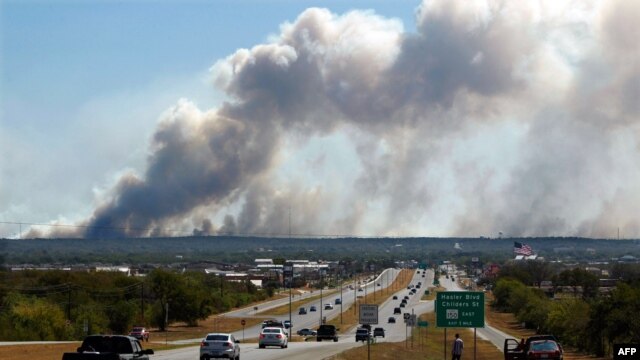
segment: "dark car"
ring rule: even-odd
[[[404,302],[400,304],[400,308],[402,308],[406,307],[406,302],[405,304]]]
[[[391,316],[393,317],[389,317],[388,319],[388,323],[396,323],[396,321],[395,317]]]
[[[338,340],[338,335],[337,333],[338,329],[333,325],[327,325],[325,324],[320,326],[317,330],[316,338],[318,342],[322,341],[323,340],[332,340],[335,342],[339,341]]]
[[[378,327],[376,328],[374,328],[373,335],[375,337],[385,337],[385,332],[384,328]]]
[[[85,338],[81,345],[76,352],[64,353],[61,360],[92,360],[125,359],[150,360],[148,355],[155,354],[152,349],[143,350],[139,340],[131,336],[117,335],[92,335]]]
[[[363,328],[361,327],[356,330],[355,339],[356,342],[360,341],[364,342],[369,340],[372,337],[369,329]]]
[[[306,308],[302,307],[300,308],[299,309],[299,315],[303,315],[307,314],[307,312]]]
[[[337,305],[342,304],[342,302],[340,298],[336,298],[335,300],[335,304]]]
[[[395,309],[394,307],[394,314],[402,314],[402,311],[400,307],[396,307]]]
[[[393,297],[393,300],[397,300],[398,298],[395,294]]]
[[[317,311],[316,306],[311,306],[309,310],[311,312],[315,312]]]
[[[563,360],[563,355],[562,350],[559,345],[555,341],[551,340],[538,340],[530,342],[527,353],[527,359],[540,359]]]

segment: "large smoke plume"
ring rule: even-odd
[[[558,5],[555,1],[542,2],[426,0],[416,11],[417,32],[404,32],[402,23],[367,12],[354,11],[340,16],[323,9],[308,9],[291,23],[285,23],[273,41],[236,52],[212,66],[213,83],[227,94],[229,100],[216,109],[204,111],[185,99],[163,114],[152,141],[145,174],[123,176],[86,222],[82,237],[172,235],[172,230],[206,233],[288,234],[290,212],[296,234],[407,235],[469,236],[503,233],[513,236],[554,235],[611,236],[619,226],[625,236],[640,236],[640,208],[638,135],[640,107],[640,3],[631,1],[585,2]],[[342,144],[309,161],[304,169],[288,169],[291,156],[315,141]],[[344,161],[340,172],[326,174],[332,163]],[[307,181],[316,175],[324,180]]]

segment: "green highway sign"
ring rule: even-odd
[[[418,327],[428,327],[428,321],[418,321],[417,323]]]
[[[479,328],[484,327],[484,292],[447,291],[445,292],[438,292],[436,298],[436,327],[442,327]]]

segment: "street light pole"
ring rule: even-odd
[[[322,270],[320,270],[320,312],[320,320],[319,325],[322,325],[323,303],[323,283],[322,285],[323,275]]]
[[[340,322],[342,325],[343,321],[343,284],[343,280],[341,276],[340,281]]]

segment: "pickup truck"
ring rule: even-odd
[[[525,341],[524,348],[515,338],[509,338],[505,339],[504,344],[504,360],[524,360],[528,359],[528,354],[531,343],[534,341],[548,340],[556,343],[559,349],[559,359],[563,359],[563,350],[557,338],[553,335],[535,335],[526,339]]]
[[[131,336],[119,335],[92,335],[85,338],[81,346],[77,348],[77,352],[64,353],[61,360],[149,360],[149,356],[155,353],[150,349],[143,350],[139,340]]]
[[[337,329],[334,325],[321,325],[317,330],[316,340],[319,342],[323,340],[332,340],[335,342],[339,341],[338,340]]]

